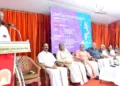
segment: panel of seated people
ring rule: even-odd
[[[67,49],[63,43],[58,44],[59,48],[56,54],[54,56],[52,53],[48,52],[49,47],[47,43],[44,43],[43,46],[43,51],[38,54],[38,60],[39,64],[41,64],[43,68],[49,76],[51,86],[68,86],[69,84],[68,77],[68,73],[67,69],[68,69],[70,73],[70,77],[69,77],[71,82],[74,83],[81,83],[79,84],[83,85],[88,82],[88,79],[87,77],[88,75],[89,79],[95,78],[93,79],[99,79],[99,77],[100,69],[104,67],[110,66],[115,64],[119,64],[119,54],[116,54],[115,50],[113,49],[111,45],[107,48],[109,49],[108,51],[105,47],[105,45],[101,45],[100,49],[99,51],[96,47],[96,43],[93,43],[91,48],[85,50],[84,46],[85,47],[84,43],[81,43],[79,49],[77,50],[72,54]],[[117,51],[117,48],[116,49]]]

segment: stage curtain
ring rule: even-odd
[[[39,33],[37,36],[37,45],[38,49],[37,47],[37,53],[39,53],[42,49],[42,44],[44,43],[48,43],[49,45],[49,49],[52,49],[51,48],[51,39],[50,34],[51,36],[50,32],[51,34],[50,25],[50,17],[42,14],[38,14],[37,17],[38,15],[38,29],[37,33]],[[50,51],[52,50],[48,50]]]
[[[119,27],[120,29],[119,21],[115,21],[117,22],[114,22],[110,24],[109,25],[110,40],[110,43],[113,47],[117,44],[120,48],[120,31]]]
[[[38,54],[41,50],[43,48],[41,48],[42,43],[46,42],[50,43],[50,21],[49,16],[44,15],[35,13],[26,12],[11,10],[7,9],[3,9],[5,15],[5,19],[4,21],[11,24],[14,24],[16,27],[20,32],[22,36],[22,40],[24,41],[29,40],[30,42],[31,47],[31,51],[30,53],[26,53],[23,55],[27,55],[29,56],[33,59],[35,60]],[[8,28],[11,38],[12,41],[20,41],[20,39],[16,31],[12,29],[9,28],[9,30]]]
[[[106,45],[106,49],[108,46],[110,41],[109,30],[108,25],[102,24],[100,24],[92,23],[92,38],[93,42],[95,42],[98,49],[100,49],[101,44],[102,44]]]
[[[35,60],[38,54],[42,49],[42,44],[45,42],[47,42],[49,45],[51,45],[51,41],[50,32],[50,16],[41,14],[27,12],[11,10],[7,9],[3,9],[3,10],[5,14],[5,19],[4,21],[11,24],[14,24],[18,30],[19,30],[22,36],[23,41],[29,40],[30,42],[31,48],[31,52],[29,53],[24,53],[24,55],[28,55],[29,56]],[[119,22],[115,22],[109,25],[101,24],[92,23],[92,40],[97,44],[97,48],[99,49],[101,44],[105,44],[107,49],[110,44],[114,46],[116,44],[118,44],[120,48],[120,31],[119,26],[120,28]],[[20,39],[16,31],[12,29],[8,29],[11,37],[12,41],[20,41]],[[50,46],[50,50],[51,48],[51,46]]]

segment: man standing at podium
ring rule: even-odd
[[[13,70],[14,56],[13,54],[0,54],[0,86],[12,86],[13,84],[13,78],[12,80],[13,74],[12,76]],[[4,14],[2,10],[0,10],[0,42],[2,42],[11,41],[10,36],[7,29],[4,25],[3,21],[4,17]]]
[[[2,10],[0,10],[0,41],[10,41],[10,39],[11,41],[10,36],[6,27],[3,25],[2,24],[4,18],[4,14]]]

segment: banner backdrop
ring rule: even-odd
[[[79,46],[82,41],[85,43],[85,48],[89,48],[91,46],[92,42],[91,24],[91,16],[87,14],[76,12],[72,12],[74,11],[67,10],[56,8],[51,8],[51,38],[52,53],[56,53],[57,52],[59,43],[64,43],[66,47],[70,52],[75,52],[78,48],[79,50]]]

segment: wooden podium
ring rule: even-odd
[[[13,86],[14,84],[13,85],[14,81],[14,78],[15,68],[17,68],[16,65],[16,53],[30,52],[31,51],[30,49],[30,45],[29,41],[21,41],[19,42],[0,42],[0,86]]]

